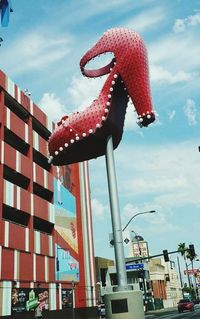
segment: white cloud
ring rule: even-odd
[[[66,115],[66,110],[64,106],[56,96],[55,93],[44,93],[43,97],[42,98],[38,103],[38,105],[51,120],[56,122],[60,120],[65,113]]]
[[[125,24],[126,27],[129,27],[136,31],[140,33],[147,31],[149,31],[149,29],[156,26],[164,20],[166,19],[166,9],[161,7],[155,7],[155,8],[147,10],[141,11],[143,12],[139,14],[134,18],[132,19],[127,21]]]
[[[127,218],[128,220],[135,214],[139,212],[138,208],[133,205],[134,204],[128,203],[124,206],[122,213],[126,220]]]
[[[188,124],[191,126],[193,126],[197,124],[197,110],[195,102],[191,99],[187,99],[186,104],[184,107],[184,113],[188,120]]]
[[[172,121],[176,115],[176,111],[174,110],[170,110],[172,111],[168,111],[169,120]]]
[[[181,82],[188,82],[195,78],[197,75],[197,73],[193,72],[194,73],[189,73],[182,71],[175,72],[174,74],[160,66],[152,65],[151,66],[150,73],[152,81],[161,83],[166,82],[172,84],[178,83]]]
[[[156,212],[151,214],[143,214],[139,215],[134,218],[133,219],[127,227],[127,231],[133,229],[136,234],[144,234],[148,233],[157,234],[166,233],[176,231],[180,229],[180,227],[175,225],[174,224],[170,222],[169,214],[162,212],[162,207],[158,204],[153,203],[154,205],[152,208],[154,211],[156,207]],[[148,205],[143,205],[143,207],[137,208],[132,204],[129,203],[125,205],[125,206],[122,213],[122,217],[125,224],[137,213],[140,212],[146,212],[150,210],[151,210],[151,204],[148,203]],[[141,224],[142,222],[142,227],[140,226]]]
[[[173,27],[173,31],[176,33],[183,32],[186,28],[185,20],[183,19],[176,19],[175,23]]]
[[[118,188],[121,200],[126,202],[132,198],[133,204],[124,205],[123,214],[123,219],[130,217],[132,212],[141,211],[141,208],[134,204],[134,200],[141,197],[148,198],[144,201],[142,210],[156,209],[163,210],[169,209],[175,207],[183,207],[187,205],[193,205],[196,207],[200,207],[199,188],[199,178],[200,174],[199,155],[198,149],[199,141],[191,141],[179,143],[168,143],[157,145],[146,145],[139,144],[135,145],[131,141],[131,145],[122,143],[119,150],[115,150],[116,169],[118,184]],[[107,188],[101,188],[100,193],[98,190],[98,185],[104,185],[106,177],[105,174],[105,163],[103,158],[90,162],[91,175],[90,173],[92,188],[95,195],[98,191],[98,198],[102,198],[103,203],[107,197]],[[128,157],[123,155],[128,153]],[[151,197],[151,201],[147,200]],[[131,162],[129,164],[129,158]]]
[[[180,81],[187,81],[195,77],[198,73],[200,65],[200,44],[196,35],[192,32],[186,36],[183,34],[176,34],[164,36],[160,38],[148,45],[148,53],[150,65],[150,70],[155,73],[154,77],[160,79],[158,78],[163,76],[160,73],[164,72],[164,77],[172,82]]]
[[[98,98],[99,93],[104,83],[105,79],[105,76],[102,80],[101,78],[93,79],[86,78],[82,76],[74,76],[71,81],[71,83],[67,90],[67,93],[72,105],[78,110],[83,110],[87,107],[90,106],[93,100]]]
[[[57,62],[61,60],[69,54],[71,47],[72,37],[68,35],[64,37],[61,35],[53,35],[52,33],[42,29],[41,30],[37,30],[31,31],[22,35],[22,37],[18,38],[6,49],[6,47],[2,53],[1,60],[3,63],[3,68],[6,68],[7,72],[13,76],[37,70],[40,70],[48,67],[52,64]],[[13,52],[17,52],[14,60],[13,57]]]
[[[185,188],[185,190],[181,189],[174,192],[172,191],[165,194],[164,193],[160,195],[155,196],[155,200],[154,201],[155,205],[159,205],[161,207],[173,207],[174,209],[177,207],[183,207],[187,205],[192,205],[199,208],[200,207],[199,190],[199,186],[196,179],[194,182],[194,186]],[[191,183],[192,181],[192,177],[190,181]],[[196,189],[194,188],[197,187]]]
[[[178,176],[172,177],[171,174],[169,176],[163,175],[156,177],[152,178],[152,176],[144,177],[145,176],[137,177],[129,181],[126,186],[125,190],[129,187],[135,190],[135,195],[143,193],[144,194],[154,194],[159,193],[176,191],[184,188],[189,185],[187,185],[187,180],[182,176]]]
[[[155,235],[156,234],[172,233],[175,232],[180,231],[181,227],[178,225],[174,224],[169,221],[167,216],[164,213],[158,212],[157,216],[151,216],[151,218],[149,220],[148,226],[146,227],[146,231],[150,232]]]
[[[200,12],[199,12],[195,14],[187,17],[188,18],[180,19],[176,19],[173,27],[173,31],[176,33],[184,32],[188,27],[195,26],[199,24],[200,24]]]
[[[107,206],[102,204],[100,201],[94,198],[93,198],[91,202],[92,204],[92,208],[93,216],[98,219],[104,219],[105,215],[109,212],[109,210]]]
[[[134,198],[140,196],[146,197],[151,196],[154,200],[154,204],[164,207],[172,207],[177,206],[181,207],[188,204],[199,206],[200,201],[199,196],[199,181],[200,171],[198,147],[198,141],[190,141],[190,142],[171,144],[149,146],[147,145],[137,145],[137,148],[132,145],[122,145],[120,152],[116,152],[118,166],[124,170],[118,169],[118,180],[120,180],[119,191],[121,195],[124,199],[129,197]],[[129,154],[129,159],[134,159],[134,165],[127,165],[127,158],[122,155],[124,154]],[[124,178],[125,175],[129,178]],[[151,208],[153,204],[151,201]]]
[[[127,229],[131,228],[129,226],[130,225],[131,227],[132,219],[134,224],[134,221],[139,219],[142,218],[143,220],[147,220],[147,221],[152,217],[153,213],[146,213],[152,210],[154,210],[155,206],[153,207],[150,205],[148,205],[148,207],[145,205],[141,206],[143,207],[138,207],[132,203],[128,203],[123,207],[122,212],[122,219],[125,227],[130,220],[131,220],[130,224],[127,226]],[[139,213],[145,213],[136,216],[135,215]],[[133,216],[133,220],[132,218]]]
[[[136,112],[135,109],[134,105],[132,103],[128,103],[128,104],[125,120],[125,129],[128,130],[132,130],[137,131],[138,134],[142,134],[142,132],[137,123],[138,119],[136,118],[138,117]]]

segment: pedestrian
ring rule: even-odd
[[[35,312],[35,319],[42,319],[42,309],[40,308],[40,304],[36,307]]]

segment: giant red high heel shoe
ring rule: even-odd
[[[108,136],[112,135],[113,143],[113,147],[116,148],[121,140],[127,104],[130,97],[136,109],[138,116],[138,122],[140,126],[146,126],[155,120],[155,116],[152,110],[152,106],[148,73],[148,65],[146,51],[144,43],[140,36],[133,31],[125,28],[115,28],[107,31],[94,46],[83,57],[80,62],[81,72],[88,77],[97,77],[110,73],[100,93],[98,99],[93,101],[93,103],[82,112],[76,112],[69,116],[64,116],[58,124],[56,129],[49,138],[49,145],[50,161],[55,165],[61,165],[79,162],[100,156],[105,154],[107,140]],[[105,52],[110,52],[114,53],[115,58],[107,65],[97,70],[86,70],[85,65],[93,58]]]

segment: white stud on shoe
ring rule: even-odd
[[[62,151],[63,151],[63,147],[60,147],[59,150]]]

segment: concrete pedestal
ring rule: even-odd
[[[105,295],[105,301],[106,319],[144,319],[145,317],[144,313],[143,300],[142,292],[140,291],[120,291],[111,293]]]

